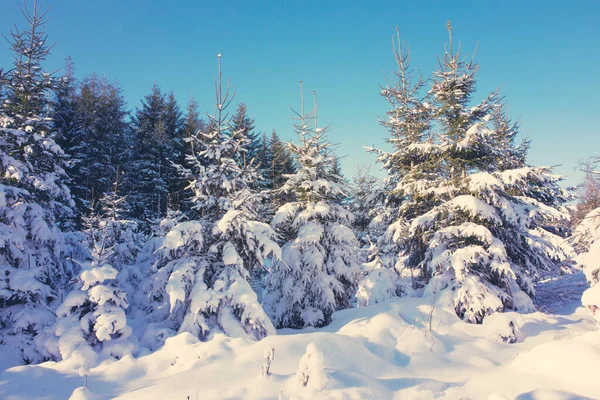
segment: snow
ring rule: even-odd
[[[445,307],[448,298],[439,297],[430,322],[431,296],[419,298],[395,298],[373,305],[333,313],[333,323],[324,328],[299,330],[284,329],[259,341],[216,334],[212,340],[203,343],[187,331],[166,339],[164,346],[149,354],[106,361],[83,371],[67,362],[48,362],[38,365],[11,367],[0,373],[0,398],[11,400],[26,398],[62,399],[187,399],[210,399],[233,398],[256,399],[394,398],[427,399],[439,398],[504,399],[553,399],[600,398],[600,386],[597,379],[597,367],[600,363],[600,332],[586,308],[570,303],[551,314],[537,312],[530,314],[506,313],[489,315],[481,325],[468,324],[460,320],[452,310]],[[270,354],[274,348],[269,375],[262,374],[266,354]]]
[[[582,297],[582,304],[588,307],[592,312],[599,324],[600,322],[600,285],[596,284],[590,288],[585,291]]]
[[[469,213],[474,216],[479,216],[488,220],[495,222],[500,223],[500,219],[497,214],[493,207],[485,203],[473,196],[469,195],[459,195],[447,203],[454,208],[463,210]]]

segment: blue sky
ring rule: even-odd
[[[290,106],[299,107],[298,81],[303,79],[306,92],[317,89],[321,121],[332,123],[331,139],[338,144],[345,173],[352,176],[357,163],[372,163],[374,158],[363,151],[363,145],[383,146],[387,133],[376,121],[387,111],[387,104],[379,95],[379,86],[394,69],[391,41],[396,25],[411,48],[413,65],[419,66],[426,77],[430,76],[447,41],[446,20],[452,20],[454,39],[461,42],[464,52],[471,54],[479,40],[480,44],[476,59],[480,64],[478,101],[501,84],[512,118],[521,118],[521,134],[533,140],[529,162],[536,165],[558,165],[554,171],[567,176],[567,184],[576,184],[582,177],[576,169],[577,162],[585,157],[600,154],[600,80],[598,70],[600,59],[600,2],[596,0],[560,1],[465,1],[461,2],[439,1],[243,1],[41,0],[42,5],[53,5],[47,32],[56,45],[47,64],[48,68],[62,68],[64,58],[71,54],[79,79],[93,71],[119,80],[131,109],[135,108],[156,80],[165,91],[174,91],[183,108],[191,94],[199,101],[202,110],[214,110],[213,78],[216,70],[216,55],[222,52],[224,70],[237,88],[237,101],[246,102],[259,130],[269,133],[275,128],[286,139],[293,138]],[[6,35],[14,22],[22,23],[19,8],[20,0],[1,0],[0,31]],[[6,42],[0,43],[0,65],[6,66],[12,61]]]

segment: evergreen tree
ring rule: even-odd
[[[299,124],[295,126],[300,141],[299,145],[291,144],[290,149],[297,159],[298,171],[290,176],[279,190],[284,193],[293,193],[294,201],[281,206],[276,213],[272,223],[285,242],[282,248],[282,261],[274,266],[269,277],[265,306],[277,326],[299,328],[310,326],[321,326],[329,324],[333,311],[352,307],[356,285],[357,263],[356,252],[357,241],[349,226],[353,219],[353,215],[342,207],[338,199],[348,191],[342,179],[331,172],[334,158],[332,145],[325,137],[326,130],[317,126],[316,107],[306,114],[302,103],[302,111],[298,114]],[[314,119],[315,128],[308,127],[309,119]]]
[[[185,151],[179,164],[181,165],[185,165],[185,157],[193,152],[193,147],[192,149],[193,142],[192,138],[196,136],[198,132],[204,130],[204,122],[199,115],[198,104],[192,96],[188,103],[186,116],[183,128],[183,135],[186,144]]]
[[[279,136],[274,129],[269,140],[270,163],[271,189],[279,189],[285,183],[287,179],[286,175],[293,174],[296,172],[293,156],[288,147],[284,142],[282,142]]]
[[[162,93],[159,86],[155,83],[150,94],[145,97],[133,120],[133,150],[128,168],[129,199],[133,216],[146,224],[165,216],[174,193],[179,193],[182,189],[182,182],[173,163],[178,161],[179,152],[184,150],[181,113],[173,95],[167,99]],[[181,199],[177,194],[176,207]]]
[[[427,283],[426,293],[450,289],[456,313],[467,322],[481,323],[485,316],[497,311],[512,310],[532,310],[533,282],[543,273],[558,272],[568,259],[560,245],[561,239],[551,229],[564,215],[560,208],[570,195],[558,186],[559,177],[551,175],[548,168],[526,166],[525,159],[527,144],[517,146],[513,143],[518,129],[503,113],[500,100],[495,92],[473,108],[469,103],[475,91],[476,63],[462,61],[458,52],[454,54],[451,43],[436,73],[429,94],[433,101],[433,114],[438,132],[430,135],[427,141],[407,145],[408,150],[416,150],[417,159],[387,157],[386,161],[399,171],[401,179],[394,190],[402,195],[403,202],[399,209],[407,218],[390,225],[391,236],[400,244],[403,266],[418,270],[418,280]],[[417,122],[411,109],[400,109],[396,120]],[[406,191],[406,179],[412,179],[412,189]],[[418,181],[424,178],[427,184]]]
[[[6,97],[3,107],[6,113],[14,119],[17,125],[34,124],[41,124],[41,129],[46,128],[46,122],[43,117],[47,116],[48,108],[47,94],[54,87],[54,81],[50,73],[45,72],[42,67],[42,63],[50,53],[52,46],[47,43],[48,38],[45,32],[45,26],[49,9],[42,11],[35,1],[31,12],[25,4],[22,12],[29,26],[28,30],[20,31],[16,26],[10,33],[9,44],[13,54],[13,67],[5,78],[7,82]]]
[[[268,177],[269,186],[267,188],[273,191],[270,195],[270,201],[273,209],[268,213],[271,215],[281,206],[286,203],[293,200],[293,194],[278,190],[287,182],[288,175],[296,173],[296,168],[293,156],[285,143],[282,142],[275,130],[273,130],[269,142],[269,152],[267,158],[269,165],[265,167],[265,176]]]
[[[272,189],[271,174],[270,175],[271,156],[268,139],[266,134],[262,132],[260,139],[259,145],[257,150],[256,161],[257,168],[259,172],[260,178],[257,183],[257,189]]]
[[[356,172],[352,179],[350,187],[351,193],[348,203],[348,207],[355,217],[353,224],[353,229],[362,244],[367,244],[367,235],[369,232],[369,228],[373,215],[374,205],[378,191],[378,182],[376,178],[371,175],[369,166],[362,165],[358,165]]]
[[[175,167],[173,167],[172,163],[178,164],[185,156],[186,148],[183,113],[181,111],[173,93],[171,92],[166,99],[165,110],[165,128],[167,140],[171,142],[171,152],[165,156],[171,165],[170,172],[168,176],[168,189],[169,193],[168,198],[169,201],[168,208],[177,210],[181,208],[187,185],[186,179],[180,175]]]
[[[75,282],[75,286],[57,310],[57,322],[53,333],[58,337],[57,354],[53,355],[58,359],[65,359],[79,356],[89,365],[95,364],[97,360],[96,353],[102,353],[119,358],[135,351],[135,342],[129,341],[133,330],[127,324],[126,310],[129,306],[126,293],[120,286],[118,278],[119,271],[110,260],[116,261],[123,255],[117,250],[120,240],[119,234],[122,228],[120,218],[120,208],[124,203],[124,198],[118,197],[116,191],[105,195],[98,203],[99,212],[85,218],[87,228],[85,232],[89,247],[90,259],[82,263],[81,272]]]
[[[35,2],[32,11],[24,7],[23,14],[29,26],[27,31],[12,30],[10,42],[14,55],[14,67],[5,79],[6,99],[0,106],[0,240],[2,249],[0,256],[0,343],[20,349],[24,362],[38,361],[42,358],[32,340],[35,335],[54,321],[53,308],[57,299],[61,298],[66,283],[74,274],[65,258],[65,245],[61,229],[62,222],[71,215],[72,202],[69,191],[64,182],[66,178],[64,153],[53,140],[46,112],[48,108],[48,93],[53,87],[52,79],[42,68],[42,63],[50,51],[44,29],[47,14]]]
[[[74,76],[75,68],[70,56],[66,58],[65,73],[61,78],[57,80],[54,100],[52,110],[52,118],[53,130],[56,136],[56,142],[64,149],[73,145],[69,142],[75,138],[77,129],[79,129],[77,115],[77,100],[78,96],[77,89],[77,83]]]
[[[332,175],[336,175],[343,179],[345,179],[343,174],[339,157],[338,158],[337,156],[333,158],[331,170]]]
[[[69,82],[68,74],[63,78],[64,94],[57,98],[55,112],[60,118],[58,139],[71,160],[68,170],[71,180],[69,184],[76,204],[77,213],[76,218],[77,226],[81,228],[81,218],[95,208],[98,201],[106,193],[111,192],[114,178],[118,169],[122,170],[128,154],[128,126],[125,120],[127,113],[121,90],[117,83],[111,83],[105,78],[101,78],[94,74],[85,78],[79,87],[79,93],[75,93],[73,101],[74,111],[70,107],[68,93],[72,92]],[[61,123],[68,120],[68,124]]]
[[[187,331],[204,340],[209,338],[216,332],[223,332],[228,335],[259,339],[276,331],[259,303],[248,282],[250,270],[264,268],[265,258],[271,255],[279,256],[279,247],[272,239],[275,234],[268,225],[256,221],[256,212],[259,198],[249,189],[258,176],[252,163],[240,164],[235,160],[240,160],[250,142],[245,129],[236,130],[230,120],[224,118],[225,112],[230,103],[228,87],[224,92],[221,84],[220,55],[219,70],[216,80],[217,108],[204,132],[199,132],[193,137],[194,153],[188,155],[189,168],[185,173],[193,178],[189,185],[195,194],[191,201],[199,219],[176,224],[167,234],[162,245],[157,251],[153,274],[148,281],[147,291],[152,302],[149,309],[153,320],[163,321],[173,331]],[[150,325],[145,335],[145,343],[156,343],[164,333],[158,325]]]
[[[424,84],[420,74],[415,77],[410,65],[410,52],[402,43],[397,29],[396,39],[392,39],[397,70],[394,72],[395,80],[382,87],[380,94],[389,104],[391,108],[380,122],[390,133],[390,137],[387,141],[394,151],[388,152],[370,148],[377,156],[377,162],[381,163],[388,176],[384,181],[381,189],[374,192],[368,205],[372,211],[373,218],[370,224],[370,234],[376,240],[376,244],[386,267],[391,268],[401,275],[413,276],[413,271],[404,271],[418,268],[424,256],[425,238],[418,235],[408,235],[408,228],[414,219],[440,202],[436,188],[442,185],[438,145],[433,141],[431,129],[432,111],[428,94],[422,95],[421,90]],[[403,290],[422,285],[421,281],[413,279]]]
[[[254,160],[254,164],[257,165],[257,158],[260,146],[260,138],[259,133],[255,132],[255,121],[248,115],[246,103],[240,103],[232,118],[232,130],[234,131],[243,130],[249,141],[248,145],[244,152],[240,154],[241,159],[238,161],[242,165],[247,164]]]

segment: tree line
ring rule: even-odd
[[[336,148],[319,116],[316,95],[294,110],[296,140],[285,144],[274,130],[271,135],[257,132],[245,104],[236,105],[228,83],[223,83],[221,55],[217,61],[215,111],[201,118],[197,102],[191,98],[185,110],[156,83],[130,116],[119,84],[93,74],[78,82],[70,59],[61,77],[44,72],[43,63],[51,50],[44,29],[48,14],[36,4],[23,12],[30,29],[10,32],[14,65],[0,71],[0,343],[19,348],[26,363],[82,355],[89,360],[135,354],[142,348],[153,350],[177,332],[189,332],[206,341],[218,332],[257,340],[280,329],[328,325],[334,311],[381,302],[393,296],[442,296],[465,322],[480,323],[492,313],[510,310],[532,311],[536,281],[547,275],[569,272],[573,265],[571,249],[563,243],[570,234],[568,202],[573,196],[547,168],[527,164],[528,141],[517,141],[518,125],[508,118],[504,98],[496,90],[475,104],[477,64],[453,49],[451,25],[449,45],[430,79],[412,70],[409,52],[398,34],[394,41],[395,75],[378,93],[389,105],[381,124],[388,132],[389,151],[369,147],[388,176],[380,183],[364,165],[350,180],[342,175]]]

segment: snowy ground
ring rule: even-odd
[[[326,328],[297,331],[284,330],[259,342],[219,337],[207,343],[200,343],[187,333],[168,339],[164,347],[152,354],[134,359],[129,357],[94,368],[88,372],[87,390],[80,387],[84,385],[83,372],[68,362],[9,368],[0,374],[0,398],[5,399],[165,399],[321,399],[464,399],[600,399],[600,332],[586,309],[580,306],[577,298],[584,286],[581,274],[561,280],[548,280],[538,288],[546,313],[541,312],[525,315],[510,313],[488,317],[483,325],[467,325],[442,306],[446,299],[440,298],[433,314],[432,331],[429,331],[430,300],[424,299],[394,299],[378,305],[336,313],[334,322]],[[261,377],[264,355],[272,347],[275,351],[270,376]],[[518,343],[508,344],[501,339],[512,335],[512,329],[507,325],[512,321],[517,330]],[[308,386],[303,386],[298,375],[300,363],[308,375]],[[303,357],[312,342],[310,358]],[[3,366],[11,362],[3,357]]]

